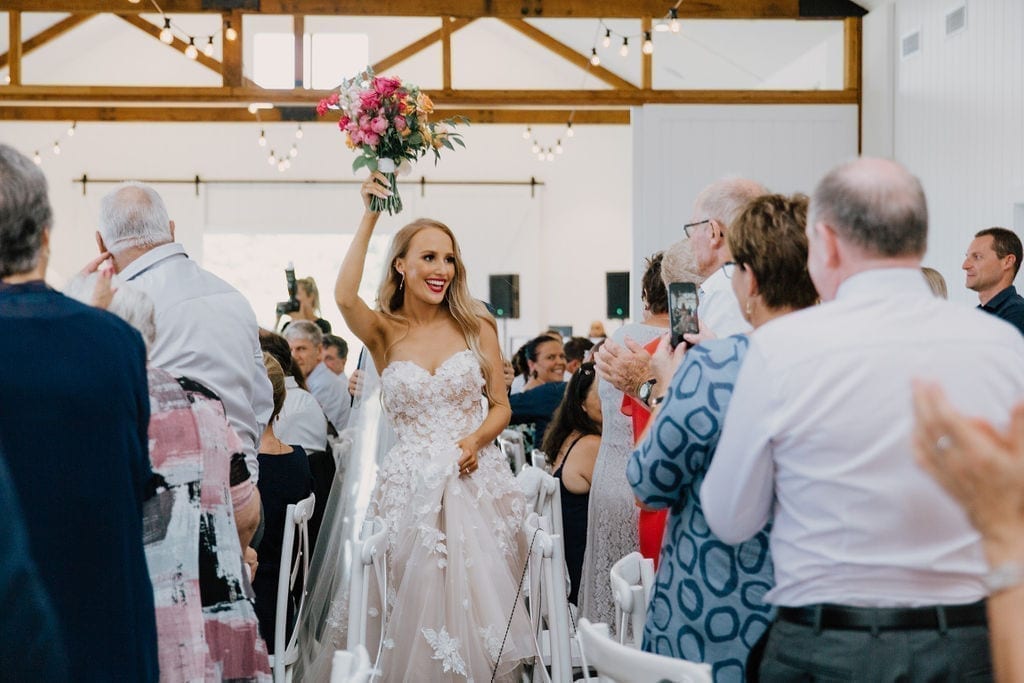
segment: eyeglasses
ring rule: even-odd
[[[683,231],[687,238],[692,238],[692,229],[703,224],[711,223],[712,219],[706,219],[686,224],[683,225]]]
[[[730,261],[723,264],[722,267],[723,272],[728,279],[731,279],[734,271],[737,265],[734,261]]]

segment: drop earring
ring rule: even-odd
[[[404,289],[404,284],[405,278],[404,271],[399,274],[401,275],[401,279],[399,289],[400,292]]]

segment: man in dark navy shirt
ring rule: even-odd
[[[1015,232],[999,227],[992,227],[978,232],[968,249],[962,268],[966,271],[966,286],[979,294],[979,308],[1009,322],[1024,334],[1024,298],[1019,295],[1012,284],[1021,264],[1022,256],[1022,244]]]

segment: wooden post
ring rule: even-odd
[[[294,50],[294,88],[299,89],[304,87],[304,15],[298,14],[293,16]]]
[[[242,17],[239,11],[223,12],[222,39],[223,52],[222,73],[222,82],[224,87],[242,87],[242,50],[243,46]],[[229,22],[233,30],[237,32],[237,38],[233,41],[228,40],[225,32]]]
[[[22,79],[21,68],[22,46],[21,11],[8,11],[9,31],[8,74],[10,81],[10,85],[21,85]]]
[[[640,43],[642,72],[641,77],[641,88],[647,90],[652,89],[652,55],[643,53],[642,49],[646,35],[649,34],[653,37],[652,28],[652,19],[649,15],[642,18],[642,34]]]
[[[452,90],[451,64],[452,60],[451,53],[451,20],[448,16],[441,17],[442,25],[441,31],[442,51],[443,90]]]
[[[858,111],[858,152],[861,152],[862,134],[862,76],[861,71],[862,49],[862,19],[858,17],[844,18],[844,89],[855,91]]]

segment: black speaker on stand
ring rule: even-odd
[[[519,306],[519,274],[498,274],[489,276],[489,299],[496,318],[502,321],[502,346],[508,353],[507,344],[507,318],[518,319],[520,315]]]
[[[625,319],[630,317],[629,284],[629,272],[606,272],[607,319]]]

